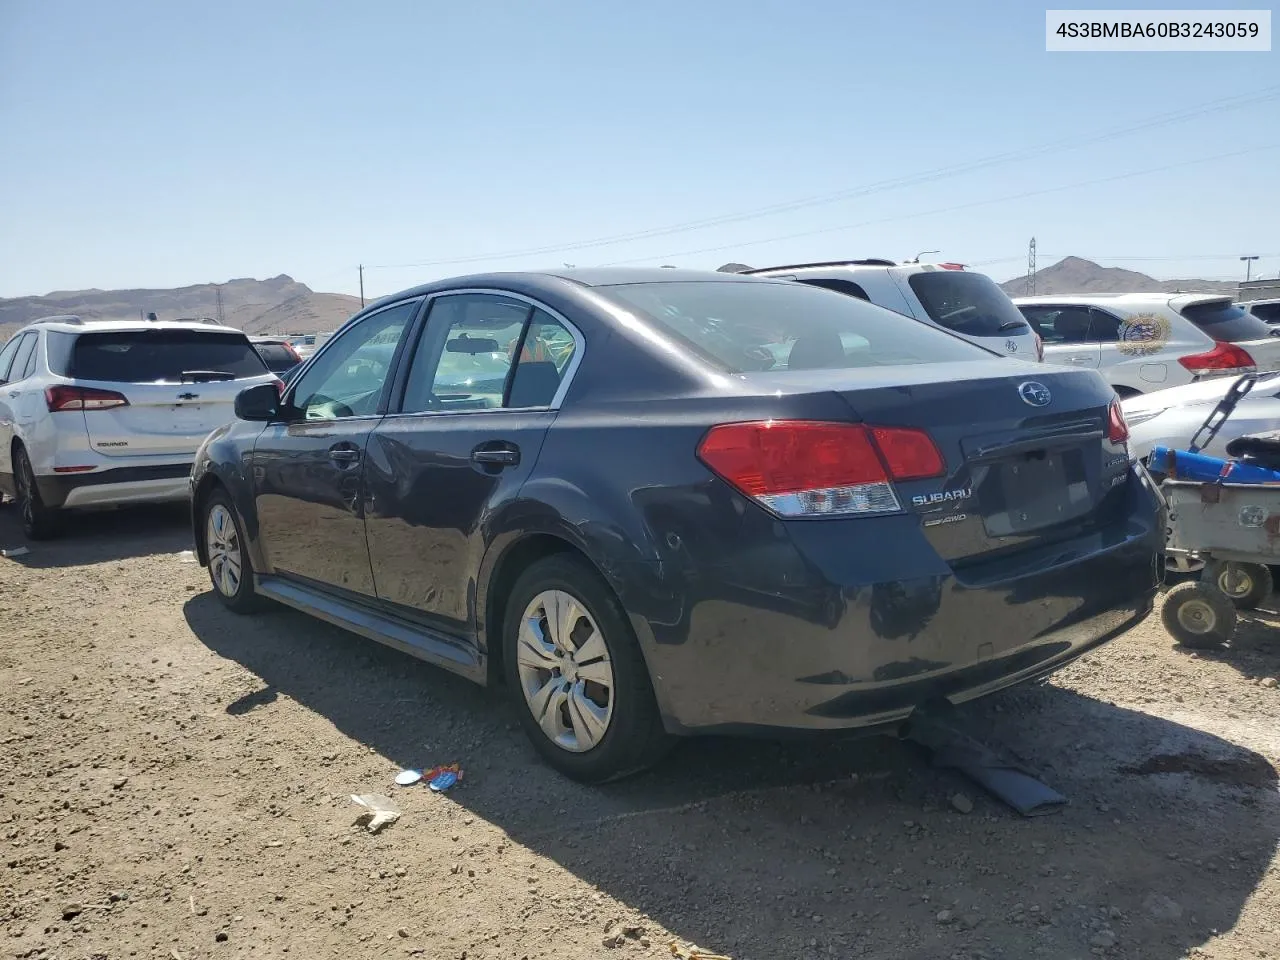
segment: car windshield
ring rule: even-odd
[[[939,325],[967,336],[1004,337],[1029,330],[1025,319],[1007,295],[988,277],[983,274],[952,270],[940,270],[912,274],[907,281],[930,318]]]
[[[726,372],[859,368],[990,359],[987,351],[921,323],[841,293],[787,281],[769,282],[745,281],[675,281],[606,286],[597,289],[626,309],[639,309],[659,327]]]
[[[1225,301],[1209,301],[1190,304],[1182,308],[1179,312],[1216,341],[1223,342],[1243,342],[1268,338],[1276,331],[1261,318],[1248,313],[1238,304]]]
[[[184,373],[192,371],[215,371],[231,375],[237,379],[259,376],[267,372],[264,362],[244,334],[181,330],[138,330],[123,332],[82,333],[77,336],[66,362],[66,369],[54,371],[76,379],[128,383],[182,382]]]

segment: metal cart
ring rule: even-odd
[[[1280,564],[1280,484],[1185,481],[1174,476],[1165,479],[1161,487],[1169,508],[1169,534],[1166,548],[1174,569],[1188,570],[1198,563],[1205,565],[1199,581],[1180,582],[1167,593],[1162,613],[1163,624],[1179,644],[1194,648],[1216,647],[1226,642],[1236,627],[1236,609],[1254,609],[1273,592],[1271,565]],[[1195,454],[1212,440],[1242,397],[1252,389],[1259,376],[1254,374],[1239,377],[1192,439],[1187,451]]]

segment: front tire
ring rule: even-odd
[[[638,642],[619,602],[599,575],[581,559],[555,555],[532,564],[518,580],[509,597],[503,627],[504,670],[523,727],[537,751],[550,766],[574,780],[596,783],[617,779],[653,765],[668,750],[672,740],[663,729],[650,679]]]
[[[1273,588],[1273,581],[1270,569],[1264,564],[1242,563],[1214,560],[1207,563],[1201,577],[1205,582],[1216,585],[1221,592],[1229,598],[1238,610],[1253,610],[1269,597]]]
[[[60,509],[46,506],[42,501],[31,463],[25,448],[17,446],[14,457],[14,474],[18,505],[24,534],[29,540],[40,541],[55,538],[62,530]]]
[[[254,587],[254,573],[238,517],[229,497],[223,489],[216,489],[205,498],[202,512],[205,553],[213,591],[224,606],[236,613],[245,614],[259,611],[264,604]]]
[[[1174,639],[1188,649],[1213,649],[1222,646],[1230,639],[1236,623],[1236,610],[1230,599],[1208,581],[1190,581],[1179,584],[1167,592],[1161,615],[1163,624]]]

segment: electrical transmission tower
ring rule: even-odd
[[[221,325],[225,321],[222,296],[220,286],[215,288],[216,319]]]
[[[1031,296],[1035,295],[1036,255],[1036,242],[1034,236],[1030,241],[1028,251],[1028,261],[1026,278],[1025,283],[1025,291],[1026,295]]]

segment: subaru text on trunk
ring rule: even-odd
[[[193,535],[218,597],[234,611],[250,611],[269,597],[486,684],[505,679],[533,745],[559,771],[590,782],[619,777],[656,761],[676,735],[712,732],[892,731],[929,702],[961,702],[1047,674],[1143,619],[1152,607],[1164,530],[1161,504],[1144,470],[1130,461],[1118,399],[1098,374],[1014,360],[852,297],[795,282],[661,269],[482,275],[426,285],[383,300],[357,315],[302,367],[283,395],[264,385],[237,398],[238,421],[211,434],[193,471]]]

